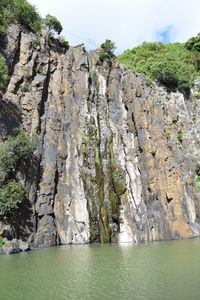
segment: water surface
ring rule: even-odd
[[[151,300],[173,299],[182,300],[187,299],[196,300],[200,300],[200,239],[193,240],[171,241],[154,243],[147,245],[142,244],[137,246],[127,244],[66,246],[37,250],[30,252],[7,256],[0,256],[0,300],[37,300],[84,299],[138,299]]]

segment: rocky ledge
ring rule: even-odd
[[[14,239],[10,241],[5,238],[4,237],[2,247],[0,247],[0,254],[13,254],[30,250],[29,244],[20,240]]]

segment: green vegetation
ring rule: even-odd
[[[168,142],[169,139],[170,141],[171,135],[169,132],[166,132],[165,136]]]
[[[49,15],[43,20],[37,11],[36,7],[28,2],[27,0],[0,0],[0,34],[4,36],[7,32],[7,28],[8,24],[13,22],[17,22],[33,32],[36,33],[40,32],[44,25],[49,31],[51,33],[55,32],[59,34],[62,30],[62,26],[56,17]]]
[[[0,247],[2,247],[3,243],[3,239],[1,235],[0,237]]]
[[[2,0],[0,0],[0,33],[1,35],[5,35],[7,32],[7,19],[5,11],[6,13],[6,11],[3,6]]]
[[[9,212],[14,209],[18,208],[21,203],[26,199],[26,189],[24,185],[20,179],[20,175],[22,170],[22,166],[26,165],[32,160],[34,148],[34,144],[22,130],[17,130],[15,136],[10,136],[4,144],[0,146],[0,206],[5,212]]]
[[[133,50],[128,50],[118,57],[119,62],[136,72],[142,73],[146,74],[146,78],[149,83],[152,80],[167,87],[168,91],[174,91],[178,90],[184,93],[184,94],[188,94],[196,76],[200,75],[198,71],[199,71],[200,59],[200,53],[196,51],[192,51],[182,43],[164,44],[160,42],[154,42],[150,43],[144,42],[142,45],[132,49]],[[196,45],[196,49],[200,50]]]
[[[29,29],[34,32],[39,32],[41,28],[42,24],[42,20],[35,7],[36,6],[31,5],[28,1],[24,0],[13,0],[14,7],[13,11],[15,12],[15,17],[18,22],[23,25]]]
[[[182,144],[183,142],[183,134],[181,128],[178,132],[177,136],[177,140]]]
[[[199,189],[200,175],[200,164],[197,164],[196,168],[195,169],[195,173],[196,177],[195,184],[196,189]]]
[[[8,80],[8,71],[5,58],[4,57],[0,57],[0,89],[4,89],[4,87],[5,87]]]
[[[198,189],[199,189],[200,185],[199,187],[200,177],[200,176],[197,176],[196,179],[195,184],[195,188]]]
[[[112,62],[112,58],[114,57],[114,50],[116,49],[115,45],[112,41],[107,39],[102,45],[101,43],[101,48],[99,54],[99,58],[101,62],[105,61],[106,60],[111,66]]]
[[[20,130],[16,130],[17,135],[15,137],[11,136],[8,138],[7,143],[8,146],[11,152],[13,153],[15,161],[17,164],[25,162],[25,163],[31,159],[32,159],[34,148],[34,144],[25,133],[24,131]]]
[[[200,176],[200,164],[197,164],[195,171],[196,175],[199,176]]]
[[[195,91],[193,95],[194,95],[195,98],[198,98],[199,96],[199,92],[197,91]]]
[[[9,212],[14,209],[17,209],[22,202],[26,199],[26,190],[23,184],[23,183],[13,180],[10,181],[1,187],[0,192],[0,204],[4,209],[7,212]]]
[[[200,33],[198,33],[196,37],[193,37],[188,40],[185,44],[186,49],[190,50],[191,51],[200,51]]]
[[[38,32],[41,30],[42,24],[42,19],[37,11],[36,7],[28,2],[27,0],[0,0],[0,34],[6,34],[7,32],[7,27],[8,23],[13,22],[18,22],[24,26],[28,29],[34,32]]]
[[[50,33],[57,32],[55,33],[59,34],[61,33],[63,29],[61,24],[59,20],[54,16],[52,16],[48,14],[44,20],[44,22],[49,32]]]

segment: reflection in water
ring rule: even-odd
[[[96,245],[64,246],[47,249],[43,249],[17,255],[0,257],[0,267],[1,271],[0,276],[0,299],[5,300],[19,300],[23,299],[28,300],[40,300],[81,299],[155,299],[200,299],[200,239],[195,240],[191,240],[160,242],[146,245],[143,244],[136,246],[128,244]]]

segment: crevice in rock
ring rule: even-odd
[[[174,199],[172,197],[168,197],[168,194],[166,194],[166,199],[168,204]]]
[[[125,103],[124,106],[127,112],[129,111],[127,110],[129,110],[127,105]]]
[[[131,118],[133,123],[134,129],[134,136],[137,137],[138,137],[138,130],[136,126],[135,120],[133,112],[132,111]]]
[[[40,190],[39,186],[40,182],[41,182],[43,169],[41,165],[42,156],[44,141],[44,139],[46,131],[46,119],[42,118],[45,112],[45,104],[48,98],[48,91],[50,79],[50,60],[49,58],[48,64],[48,68],[46,77],[44,81],[43,87],[42,98],[40,103],[39,112],[39,123],[38,136],[40,133],[40,149],[39,153],[40,153],[37,163],[37,172],[38,176],[37,177],[36,190],[37,192],[35,198],[35,206],[36,204],[39,190]],[[38,221],[40,217],[36,211],[36,206],[35,208],[35,212],[36,212],[35,216],[36,220],[36,233],[38,229]],[[44,126],[43,133],[41,129],[42,126],[42,122],[44,122]]]
[[[34,79],[37,74],[37,69],[38,55],[36,55],[35,59],[34,57],[34,62],[32,70],[32,74],[31,81],[35,80]]]
[[[20,55],[21,41],[22,33],[21,30],[19,34],[18,41],[17,50],[16,50],[12,64],[12,66],[9,72],[10,79],[12,77],[14,70],[15,66],[19,61]]]
[[[56,243],[57,245],[60,244],[60,240],[56,225],[55,215],[54,210],[55,198],[57,194],[58,189],[57,191],[57,189],[59,181],[59,174],[57,166],[57,165],[56,163],[56,168],[54,182],[54,187],[53,202],[52,206],[53,210],[53,212],[54,213],[50,214],[54,220],[54,222],[56,230]]]
[[[133,194],[131,186],[131,177],[127,168],[126,163],[125,164],[125,169],[129,179],[129,190],[131,194],[131,196],[133,200],[135,207],[135,208],[138,213],[138,208]],[[123,147],[124,155],[126,159],[126,149],[125,151],[126,146],[123,140],[123,137],[121,137],[121,139]]]
[[[49,58],[48,66],[47,75],[44,81],[42,93],[42,97],[39,109],[39,127],[38,134],[41,133],[41,129],[42,117],[44,115],[45,111],[45,105],[47,101],[48,97],[48,91],[50,79],[50,60]]]
[[[57,193],[57,188],[59,180],[59,175],[58,170],[56,165],[55,177],[54,182],[54,194],[53,196],[54,200]]]
[[[24,76],[22,76],[20,80],[17,82],[16,81],[15,87],[13,93],[16,94],[17,94],[18,91],[20,87],[24,80]]]

